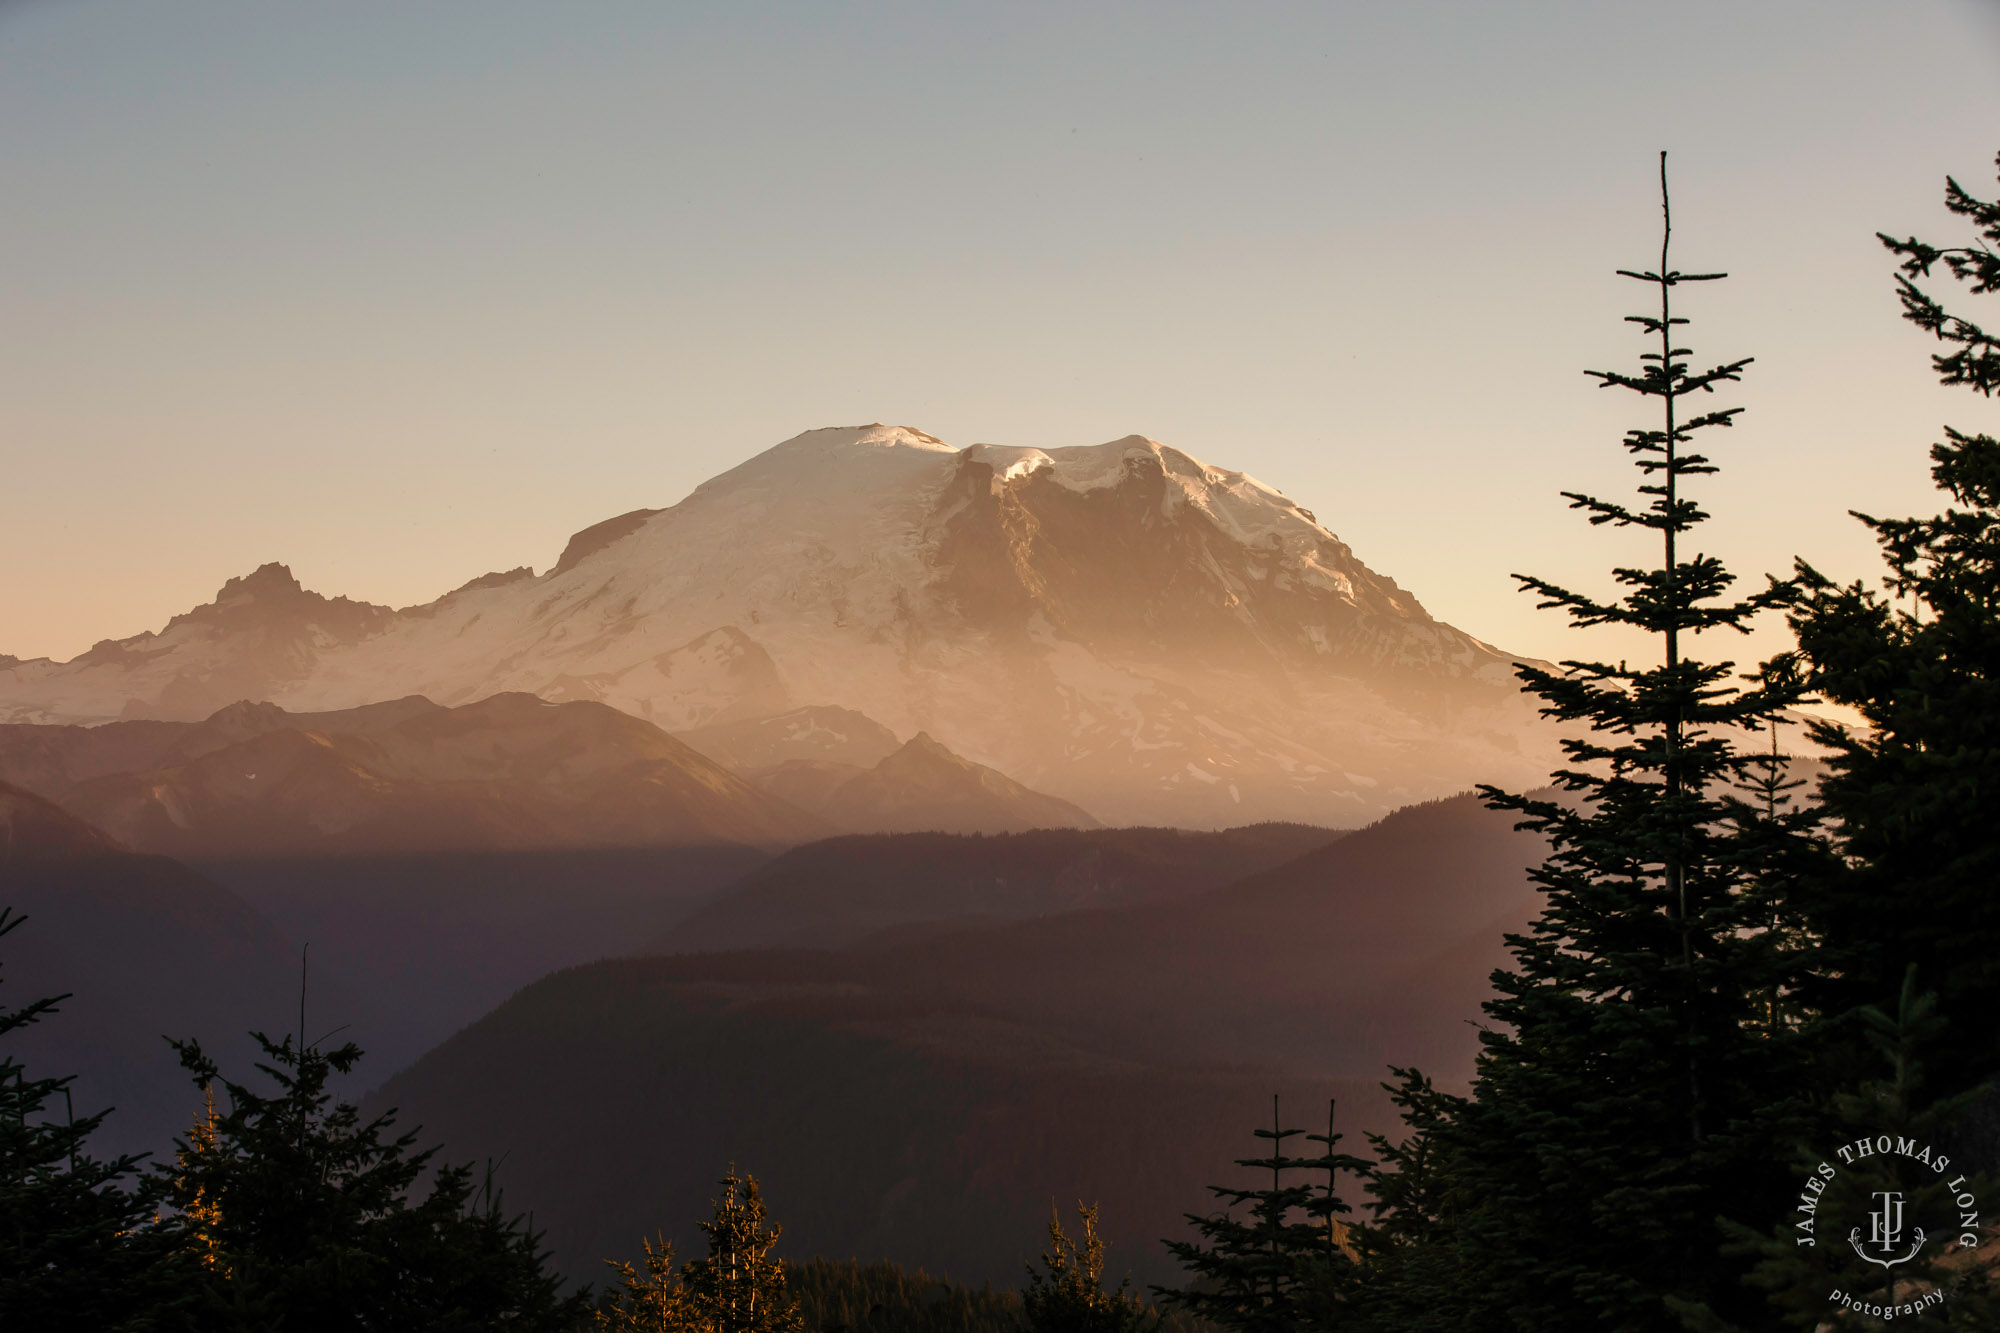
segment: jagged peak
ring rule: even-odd
[[[212,631],[277,626],[291,632],[311,623],[345,637],[358,637],[381,628],[396,614],[389,608],[338,596],[330,598],[304,587],[285,564],[270,561],[246,575],[228,579],[212,601],[172,618],[162,634],[186,626],[206,626]],[[94,659],[154,636],[142,635],[134,640],[100,643],[84,657]]]
[[[259,566],[249,574],[228,579],[218,592],[215,599],[218,603],[240,597],[300,596],[305,594],[305,590],[286,564],[276,562],[269,562]]]

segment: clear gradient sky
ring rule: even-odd
[[[162,623],[263,561],[286,561],[310,588],[396,605],[425,601],[488,569],[551,564],[569,532],[624,510],[671,504],[702,480],[805,428],[886,420],[964,444],[1074,445],[1141,433],[1284,489],[1445,620],[1512,650],[1559,658],[1582,646],[1511,588],[1514,569],[1605,587],[1606,564],[1642,553],[1570,515],[1557,491],[1629,484],[1617,441],[1634,408],[1580,373],[1630,364],[1638,285],[1611,275],[1657,251],[1656,150],[1671,149],[1681,266],[1728,268],[1732,281],[1690,294],[1698,356],[1755,356],[1740,429],[1721,438],[1707,546],[1745,573],[1786,568],[1795,552],[1850,578],[1877,566],[1848,509],[1934,509],[1923,453],[1943,422],[2000,431],[2000,406],[1932,386],[1923,336],[1898,320],[1879,230],[1957,237],[1938,202],[1947,172],[1989,193],[2000,143],[2000,0],[1691,0],[1685,3],[1416,0],[1370,3],[732,3],[0,0],[0,653],[61,658]],[[1745,651],[1783,646],[1775,627]]]

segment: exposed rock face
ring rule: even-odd
[[[564,573],[585,558],[607,547],[644,526],[645,521],[660,511],[656,509],[639,509],[595,524],[573,535],[552,570],[550,574]]]
[[[634,511],[580,533],[549,574],[480,579],[429,605],[400,613],[306,593],[271,565],[160,633],[97,648],[73,663],[0,666],[0,718],[49,722],[137,716],[197,717],[238,696],[318,711],[415,693],[456,705],[504,690],[606,703],[675,731],[714,728],[811,707],[856,710],[900,737],[925,731],[954,753],[1114,822],[1216,827],[1267,818],[1352,826],[1398,805],[1483,781],[1535,782],[1554,756],[1549,733],[1517,694],[1509,656],[1430,617],[1409,593],[1367,567],[1311,514],[1265,485],[1138,436],[1079,449],[954,448],[916,430],[875,426],[806,432],[711,480],[670,509]]]

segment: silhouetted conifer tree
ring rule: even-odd
[[[1469,1326],[1464,1304],[1460,1298],[1462,1261],[1456,1250],[1450,1187],[1450,1140],[1466,1099],[1436,1089],[1430,1079],[1414,1068],[1390,1067],[1396,1081],[1382,1085],[1408,1131],[1399,1142],[1375,1133],[1367,1136],[1378,1164],[1367,1176],[1371,1220],[1349,1232],[1362,1271],[1346,1325],[1355,1329],[1400,1333],[1459,1330]]]
[[[1925,1058],[1940,1094],[1974,1086],[2000,1075],[2000,1049],[1990,1030],[2000,1006],[2000,717],[2000,440],[1949,428],[1930,452],[1933,477],[1952,504],[1935,518],[1885,519],[1857,515],[1876,535],[1888,567],[1886,597],[1857,582],[1840,588],[1801,562],[1807,597],[1791,618],[1815,688],[1823,697],[1856,709],[1869,725],[1864,732],[1818,726],[1815,736],[1835,751],[1821,795],[1849,862],[1848,872],[1823,879],[1811,902],[1811,922],[1824,939],[1832,965],[1816,998],[1828,1015],[1891,1005],[1905,972],[1914,965],[1924,990],[1937,992],[1945,1026]],[[1940,265],[1973,294],[2000,293],[2000,200],[1982,201],[1948,179],[1945,206],[1974,225],[1975,238],[1954,248],[1882,235],[1883,244],[1902,259],[1898,288],[1904,316],[1948,346],[1932,362],[1942,384],[1963,386],[1991,401],[2000,385],[2000,336],[1947,309],[1921,286]]]
[[[1564,493],[1595,524],[1658,534],[1658,564],[1612,571],[1623,595],[1607,601],[1525,575],[1518,581],[1578,627],[1623,626],[1651,634],[1660,656],[1650,666],[1571,659],[1558,672],[1525,666],[1518,672],[1551,718],[1587,729],[1566,739],[1555,799],[1485,790],[1490,802],[1550,839],[1550,856],[1532,875],[1546,901],[1529,934],[1508,937],[1515,965],[1496,974],[1472,1099],[1447,1106],[1411,1090],[1412,1105],[1443,1116],[1444,1180],[1409,1183],[1395,1225],[1422,1228],[1433,1205],[1447,1222],[1436,1262],[1410,1271],[1453,1275],[1445,1297],[1459,1328],[1661,1330],[1679,1327],[1671,1301],[1735,1310],[1753,1299],[1721,1252],[1720,1214],[1764,1219],[1784,1210],[1789,1162],[1766,1145],[1797,1059],[1794,1028],[1772,1029],[1762,1000],[1798,966],[1782,929],[1794,847],[1808,842],[1814,812],[1796,803],[1759,801],[1739,788],[1761,761],[1743,742],[1802,694],[1785,660],[1747,679],[1731,661],[1696,658],[1694,635],[1746,628],[1757,613],[1786,606],[1796,594],[1785,582],[1732,598],[1733,577],[1718,559],[1689,549],[1689,533],[1707,518],[1684,484],[1716,467],[1689,446],[1698,434],[1732,425],[1740,408],[1689,409],[1689,402],[1739,378],[1748,358],[1694,370],[1673,298],[1684,285],[1723,277],[1673,269],[1665,155],[1661,156],[1663,236],[1657,269],[1622,272],[1655,292],[1657,307],[1631,318],[1653,343],[1636,372],[1589,372],[1604,386],[1626,389],[1659,406],[1658,422],[1627,432],[1623,444],[1641,472],[1640,505]]]
[[[468,1165],[431,1166],[436,1149],[414,1151],[415,1133],[390,1138],[390,1115],[364,1122],[353,1104],[333,1104],[327,1079],[351,1071],[362,1054],[351,1042],[333,1050],[254,1034],[266,1058],[257,1067],[276,1088],[270,1097],[226,1078],[195,1042],[174,1043],[184,1066],[204,1088],[223,1087],[229,1104],[180,1142],[175,1165],[160,1178],[178,1214],[168,1221],[187,1252],[197,1257],[198,1323],[207,1329],[382,1330],[569,1329],[587,1316],[586,1297],[559,1298],[560,1278],[548,1272],[538,1236],[501,1211],[497,1194],[476,1188]],[[431,1186],[418,1198],[413,1192],[427,1170]]]
[[[1187,1288],[1153,1288],[1162,1303],[1183,1309],[1223,1327],[1265,1333],[1335,1326],[1355,1271],[1338,1217],[1349,1208],[1339,1197],[1336,1182],[1341,1174],[1365,1174],[1369,1165],[1362,1159],[1335,1151],[1340,1137],[1333,1133],[1330,1112],[1328,1133],[1322,1137],[1283,1127],[1274,1096],[1272,1128],[1254,1130],[1255,1137],[1270,1141],[1270,1155],[1238,1160],[1238,1165],[1271,1172],[1270,1184],[1265,1188],[1208,1187],[1226,1207],[1206,1216],[1186,1214],[1200,1240],[1164,1242],[1191,1279]],[[1286,1141],[1300,1137],[1325,1144],[1325,1152],[1313,1157],[1294,1157],[1286,1152]],[[1315,1186],[1310,1172],[1326,1172],[1326,1184]],[[1286,1173],[1306,1172],[1305,1178],[1287,1184]]]
[[[178,1327],[185,1269],[168,1238],[150,1225],[155,1200],[135,1179],[140,1160],[127,1155],[105,1162],[91,1157],[85,1147],[106,1113],[73,1118],[68,1114],[67,1078],[31,1078],[10,1054],[0,1053],[0,1328],[62,1333],[66,1330],[134,1331]],[[0,1039],[56,1013],[62,996],[36,999],[18,1008],[0,1008]],[[0,938],[10,934],[26,920],[0,907]]]
[[[1756,1261],[1749,1281],[1765,1291],[1786,1327],[1807,1330],[1822,1328],[1834,1313],[1828,1294],[1836,1290],[1877,1305],[1910,1305],[1931,1292],[1943,1291],[1945,1304],[1925,1310],[1929,1321],[1960,1328],[2000,1328],[2000,1299],[1988,1269],[1956,1246],[1957,1229],[1939,1231],[1963,1218],[1954,1200],[1968,1190],[1976,1197],[1990,1197],[1994,1178],[1968,1157],[1945,1169],[1935,1168],[1931,1153],[1961,1153],[1952,1140],[1952,1123],[1975,1093],[1966,1092],[1940,1099],[1930,1096],[1923,1052],[1934,1046],[1945,1027],[1933,993],[1920,993],[1914,968],[1907,975],[1892,1012],[1870,1006],[1852,1016],[1867,1045],[1872,1072],[1833,1097],[1820,1129],[1820,1143],[1801,1146],[1793,1164],[1798,1200],[1779,1226],[1763,1231],[1732,1224],[1733,1250]],[[1904,1237],[1919,1242],[1914,1259],[1877,1268],[1857,1261],[1852,1224],[1867,1217],[1879,1192],[1895,1191],[1916,1225]],[[1923,1148],[1923,1162],[1898,1153],[1857,1154],[1850,1145],[1886,1136]],[[1695,1333],[1741,1333],[1742,1326],[1699,1315],[1688,1322]],[[1863,1317],[1851,1324],[1880,1324],[1880,1319]]]

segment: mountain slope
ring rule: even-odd
[[[748,775],[762,789],[845,830],[860,833],[926,832],[1005,833],[1040,828],[1095,828],[1100,824],[1087,812],[1072,803],[1027,788],[994,769],[961,758],[923,732],[869,768],[821,760],[794,760]]]
[[[295,715],[269,704],[235,704],[199,722],[129,721],[96,727],[0,727],[0,773],[18,777],[138,850],[180,857],[233,892],[377,1002],[381,1018],[357,1029],[384,1074],[550,969],[635,948],[717,889],[761,863],[772,849],[831,833],[832,827],[765,794],[644,721],[595,702],[555,704],[528,695],[500,696],[450,709],[416,698],[337,712]]]
[[[337,713],[294,715],[270,705],[235,705],[198,724],[117,723],[94,729],[10,727],[0,734],[0,770],[34,781],[76,813],[139,849],[202,859],[546,848],[796,843],[832,829],[737,778],[646,722],[596,703],[553,704],[527,695],[501,695],[452,709],[412,700]],[[135,771],[97,772],[112,762],[184,761]]]
[[[820,705],[679,732],[677,738],[739,774],[768,769],[793,760],[808,760],[841,764],[863,769],[872,767],[901,747],[894,733],[863,714],[836,706]]]
[[[1233,1178],[1278,1090],[1291,1106],[1323,1110],[1330,1095],[1346,1109],[1380,1100],[1372,1085],[1224,1070],[1193,1071],[1104,1058],[1044,1033],[1001,1022],[907,1015],[878,1001],[869,1013],[823,1013],[812,981],[802,981],[789,1002],[736,1002],[726,988],[680,983],[659,963],[610,961],[546,977],[441,1046],[370,1098],[366,1110],[393,1107],[462,1154],[499,1161],[509,1205],[532,1209],[563,1272],[589,1281],[605,1257],[631,1255],[641,1237],[664,1231],[685,1253],[721,1170],[732,1163],[757,1175],[790,1256],[884,1257],[978,1281],[1014,1284],[1045,1238],[1052,1198],[1098,1200],[1117,1271],[1158,1283],[1174,1274],[1157,1238],[1185,1234],[1184,1212],[1208,1207],[1207,1183]],[[1350,1131],[1387,1125],[1347,1112]]]
[[[1230,1179],[1279,1090],[1304,1124],[1336,1094],[1347,1133],[1394,1126],[1378,1086],[1388,1062],[1419,1064],[1449,1087],[1470,1074],[1478,1000],[1505,927],[1520,927],[1537,903],[1523,873],[1541,845],[1468,797],[1409,810],[1253,877],[1179,901],[1142,903],[837,950],[741,952],[609,961],[549,976],[426,1056],[380,1094],[464,1152],[508,1156],[509,1201],[533,1210],[571,1271],[695,1215],[718,1165],[731,1160],[758,1173],[800,1253],[879,1255],[1007,1281],[1033,1253],[1052,1197],[1097,1199],[1119,1263],[1154,1281],[1171,1271],[1156,1239],[1184,1234],[1180,1213],[1208,1208],[1207,1185]],[[874,840],[842,840],[823,849],[869,851]],[[924,847],[926,839],[883,839],[879,849]]]
[[[859,711],[902,736],[926,731],[950,750],[1114,822],[1217,827],[1265,818],[1348,825],[1479,780],[1526,783],[1548,769],[1547,729],[1518,697],[1508,656],[1430,617],[1410,594],[1363,564],[1308,512],[1265,485],[1139,436],[1075,449],[953,448],[917,430],[872,426],[806,432],[709,481],[669,509],[631,513],[580,533],[549,574],[490,576],[423,607],[397,612],[313,599],[273,565],[162,634],[101,646],[73,663],[25,662],[0,669],[0,715],[46,722],[202,714],[223,684],[259,683],[232,693],[317,711],[416,692],[452,705],[504,690],[601,701],[679,732],[821,705]]]
[[[192,869],[164,857],[136,854],[52,804],[17,787],[0,782],[0,901],[29,919],[0,945],[0,971],[9,1005],[68,992],[57,1013],[8,1038],[9,1049],[34,1075],[75,1073],[74,1104],[78,1115],[115,1106],[101,1134],[100,1152],[163,1150],[199,1109],[199,1097],[162,1037],[193,1038],[233,1059],[248,1054],[245,1030],[292,1031],[299,1013],[300,956],[269,923],[234,895]],[[311,991],[313,1019],[328,1026],[367,1018],[345,986],[321,978]]]
[[[830,839],[790,850],[745,878],[650,942],[646,951],[663,953],[795,947],[840,948],[892,930],[935,932],[976,921],[995,922],[1094,907],[1170,902],[1285,863],[1338,839],[1334,831],[1291,825],[1264,825],[1213,833],[1163,829],[1049,829],[991,837],[939,834],[853,836]]]

